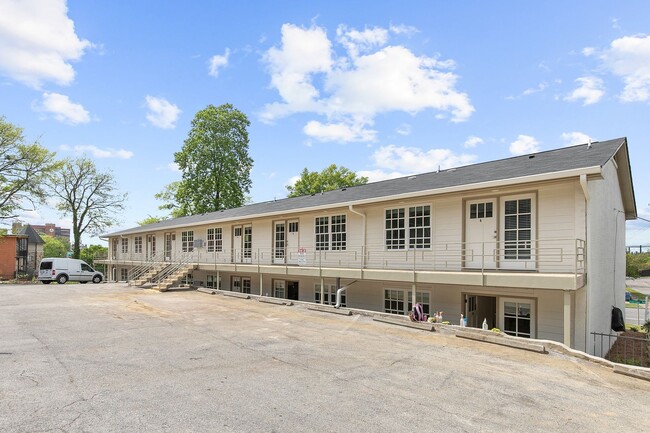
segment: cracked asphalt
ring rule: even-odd
[[[161,293],[112,284],[0,285],[0,432],[340,432],[361,431],[502,432],[506,431],[549,432],[643,431],[650,414],[650,382],[615,374],[606,367],[556,354],[544,355],[376,322],[365,316],[341,316],[307,310],[303,304],[289,307],[191,291]]]

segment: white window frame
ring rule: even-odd
[[[432,204],[415,204],[410,206],[386,208],[384,210],[384,248],[388,251],[401,250],[428,249],[432,248]],[[418,209],[422,209],[423,213],[422,215],[411,215],[412,212],[417,212]],[[417,225],[419,220],[422,220],[423,225]],[[428,225],[423,224],[428,217]],[[390,226],[386,225],[390,221]],[[427,215],[423,214],[427,211]]]
[[[121,239],[121,250],[122,254],[128,254],[128,247],[129,241],[128,243],[128,238],[125,237]]]
[[[193,240],[194,242],[194,232],[193,230],[189,230],[187,231],[182,231],[181,234],[181,240],[182,252],[192,252],[194,249]]]
[[[221,289],[221,276],[219,276],[218,280],[217,287],[213,287],[215,286],[215,281],[217,280],[217,276],[212,274],[208,274],[206,278],[206,287],[209,288]]]
[[[412,290],[408,289],[400,289],[385,287],[383,291],[383,300],[384,312],[387,313],[399,315],[407,315],[412,308]],[[427,290],[416,290],[416,303],[420,303],[423,307],[424,314],[430,315],[432,306],[431,301],[431,292]],[[385,306],[387,301],[391,303],[395,303],[395,309],[392,304],[389,309]],[[390,292],[391,298],[386,298],[387,292]],[[398,309],[401,302],[402,308]]]
[[[120,268],[120,281],[127,281],[128,279],[128,268]]]
[[[336,305],[336,293],[337,289],[335,284],[323,284],[323,305]],[[314,302],[320,305],[321,301],[320,297],[321,293],[321,286],[318,282],[314,286]],[[341,306],[346,308],[347,304],[347,298],[346,293],[344,290],[341,294]]]
[[[215,227],[213,228],[208,228],[206,233],[207,245],[207,252],[223,252],[223,231],[221,227]]]
[[[273,297],[278,298],[285,299],[287,290],[286,289],[286,281],[284,280],[273,280]]]
[[[526,298],[511,298],[501,297],[499,300],[499,329],[507,334],[527,338],[536,338],[536,299]],[[516,316],[509,316],[515,318],[516,327],[515,331],[506,331],[505,320],[506,316],[505,303],[516,303]],[[530,309],[530,318],[519,317],[520,308],[520,304],[528,304]],[[530,322],[530,335],[519,330],[519,320],[526,320]]]
[[[314,222],[315,246],[315,251],[345,251],[347,248],[347,213],[315,217]]]
[[[503,196],[500,200],[500,239],[502,240],[500,244],[500,267],[504,269],[516,269],[535,270],[537,252],[536,224],[537,206],[535,193],[526,193],[517,195]],[[530,228],[525,228],[525,230],[530,230],[530,240],[520,240],[510,241],[506,239],[506,232],[513,230],[517,230],[517,239],[519,236],[520,228],[512,229],[506,229],[506,202],[516,200],[519,208],[519,201],[530,199]],[[514,257],[508,248],[515,241]],[[517,212],[517,224],[519,224],[520,215],[526,214]],[[530,252],[525,255],[525,251]]]
[[[142,236],[135,236],[134,239],[134,253],[139,254],[141,254],[143,250],[142,249],[142,244],[143,246],[142,240]]]

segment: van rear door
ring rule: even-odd
[[[48,260],[48,261],[44,260],[40,262],[39,271],[39,278],[53,278],[52,273],[53,262]]]

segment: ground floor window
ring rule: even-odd
[[[535,338],[535,301],[527,299],[501,298],[500,302],[501,314],[500,326],[502,331],[509,335],[527,338]]]
[[[128,279],[128,269],[126,268],[121,268],[120,271],[120,280],[123,281],[127,281]]]
[[[220,289],[221,289],[221,278],[219,277],[217,283],[217,277],[214,275],[209,275],[211,274],[207,275],[206,284],[207,288]]]
[[[231,279],[231,291],[236,292],[251,294],[251,280],[249,277],[233,276]]]
[[[384,312],[392,314],[406,315],[412,309],[413,305],[411,299],[411,290],[395,289],[384,289]],[[430,292],[426,291],[416,291],[416,302],[422,304],[424,314],[429,315],[431,310]]]
[[[186,274],[181,280],[181,284],[186,285],[192,285],[193,283],[193,275],[191,274]]]
[[[336,305],[336,285],[332,284],[323,284],[323,304],[328,305]],[[321,284],[315,284],[314,301],[316,303],[321,303]],[[346,297],[346,293],[344,290],[341,294],[341,307],[347,307]]]
[[[274,280],[273,284],[274,292],[274,297],[283,299],[286,298],[285,281],[283,280]]]

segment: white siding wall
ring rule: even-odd
[[[609,333],[611,324],[611,306],[617,306],[624,310],[625,270],[625,218],[623,213],[618,212],[623,210],[623,206],[616,169],[611,161],[603,167],[603,180],[589,180],[589,188],[590,200],[588,204],[589,212],[587,225],[589,253],[588,257],[587,322],[585,339],[591,341],[590,332]]]

